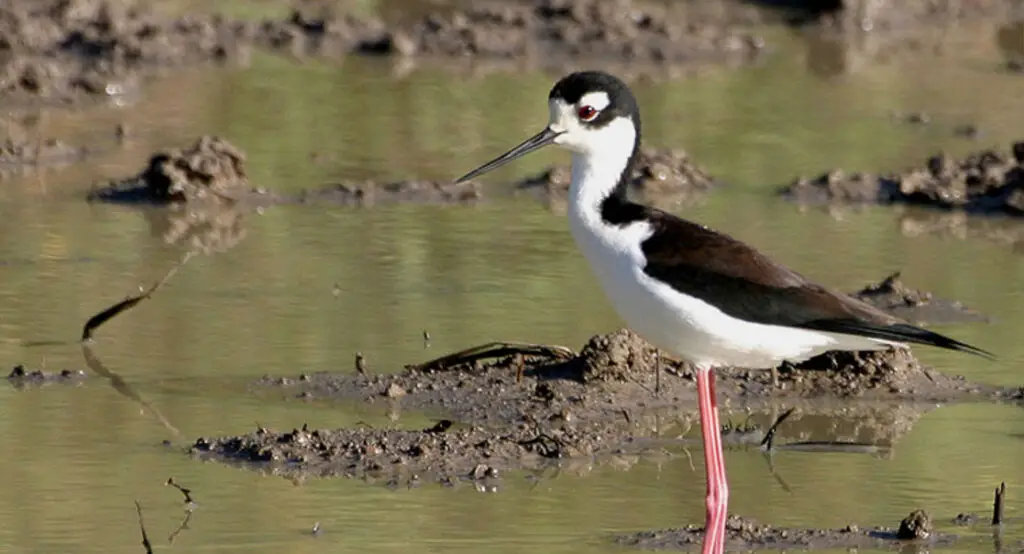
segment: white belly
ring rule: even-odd
[[[776,367],[783,361],[799,362],[829,350],[867,350],[885,348],[888,343],[871,339],[748,322],[730,316],[700,299],[679,293],[667,285],[649,277],[643,271],[641,254],[636,247],[650,232],[645,223],[635,223],[613,235],[601,236],[576,218],[571,218],[573,234],[615,309],[629,327],[652,344],[681,359],[707,367],[732,366],[755,369]]]

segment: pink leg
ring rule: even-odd
[[[705,537],[702,554],[724,554],[725,526],[727,515],[728,491],[721,437],[721,431],[715,394],[715,377],[708,368],[698,368],[696,374],[703,445],[704,449],[707,485]]]

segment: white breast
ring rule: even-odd
[[[730,316],[700,299],[677,292],[668,285],[650,277],[642,271],[646,262],[640,244],[653,233],[650,225],[642,221],[623,226],[608,225],[600,217],[601,190],[609,187],[580,186],[579,181],[584,181],[600,168],[589,165],[585,156],[573,155],[573,184],[570,191],[569,221],[572,233],[616,311],[634,331],[656,346],[681,359],[707,367],[735,366],[749,368],[771,368],[786,360],[797,362],[829,350],[839,349],[860,350],[882,348],[886,344],[870,339],[747,322]]]

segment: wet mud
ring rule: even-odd
[[[677,149],[659,149],[643,146],[629,181],[630,191],[651,204],[666,208],[689,204],[721,184],[706,171],[695,163],[684,151]],[[550,206],[564,205],[567,199],[571,176],[571,169],[567,164],[552,167],[537,175],[529,177],[515,184],[517,194],[528,194],[539,198]]]
[[[725,546],[726,551],[745,551],[765,549],[780,550],[842,549],[885,549],[917,546],[922,549],[939,546],[948,546],[956,543],[957,535],[936,531],[929,515],[922,510],[915,510],[902,520],[897,527],[884,527],[862,528],[854,524],[838,529],[783,528],[757,522],[734,514],[727,519]],[[615,537],[616,543],[650,550],[700,550],[704,536],[704,527],[691,525],[683,528],[649,531]]]
[[[140,84],[140,75],[160,69],[207,61],[236,59],[244,55],[243,25],[217,17],[167,17],[154,8],[154,4],[123,0],[10,0],[0,5],[0,41],[7,53],[0,64],[0,97],[41,101],[63,104],[88,95],[117,96],[135,92]]]
[[[0,43],[8,53],[0,64],[0,97],[64,104],[86,97],[135,95],[147,77],[166,69],[213,63],[246,63],[254,47],[298,57],[309,56],[336,57],[350,55],[394,56],[403,59],[514,61],[515,66],[562,66],[588,59],[665,68],[710,63],[750,61],[763,49],[763,39],[726,22],[716,10],[693,10],[631,0],[533,0],[518,2],[475,2],[467,8],[440,7],[420,17],[389,21],[374,16],[354,15],[327,3],[296,2],[286,17],[259,21],[237,20],[211,12],[176,16],[163,12],[156,2],[129,0],[11,0],[0,6]]]
[[[814,25],[838,30],[883,33],[906,31],[946,23],[959,23],[983,20],[1010,19],[1014,14],[1014,3],[1006,0],[974,0],[967,2],[949,2],[942,0],[925,0],[918,2],[880,2],[872,0],[839,0],[833,1],[807,0],[749,0],[753,3],[782,10],[788,22],[799,25]]]
[[[9,384],[17,388],[22,388],[52,384],[78,384],[83,382],[87,379],[87,374],[81,370],[64,369],[60,371],[52,372],[41,370],[31,370],[20,364],[14,367],[6,378]]]
[[[943,152],[930,158],[921,166],[890,174],[849,173],[836,168],[814,179],[800,178],[778,192],[784,197],[803,204],[899,204],[931,207],[973,214],[1002,214],[1017,217],[1024,215],[1024,142],[1017,142],[1007,150],[986,149],[972,153],[961,159],[956,159]]]
[[[696,388],[693,371],[684,364],[660,357],[655,349],[627,329],[592,338],[578,353],[566,348],[499,344],[408,367],[394,374],[371,374],[361,371],[264,378],[255,387],[263,394],[281,393],[288,399],[353,401],[385,410],[398,422],[402,412],[436,414],[442,418],[432,427],[410,429],[359,427],[346,429],[274,431],[262,429],[240,436],[198,438],[189,450],[196,457],[236,463],[283,476],[343,476],[408,482],[429,478],[441,481],[490,479],[506,469],[538,469],[558,461],[646,455],[680,443],[676,437],[696,428]],[[796,367],[787,366],[775,371],[723,370],[718,378],[718,395],[727,414],[739,409],[742,420],[727,424],[725,443],[755,447],[762,442],[781,401],[799,410],[775,437],[776,448],[795,448],[812,435],[858,452],[879,453],[905,433],[919,415],[939,401],[962,399],[1019,400],[1023,391],[972,384],[922,366],[906,351],[875,353],[827,354]],[[867,402],[837,405],[834,400],[853,398]],[[812,449],[822,443],[803,443]]]

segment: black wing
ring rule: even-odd
[[[655,233],[641,245],[647,261],[645,273],[667,284],[679,292],[713,304],[730,316],[753,322],[927,345],[966,352],[992,358],[990,353],[954,339],[914,326],[846,294],[817,285],[742,242],[726,235],[655,209],[644,207],[645,218],[651,221]]]

